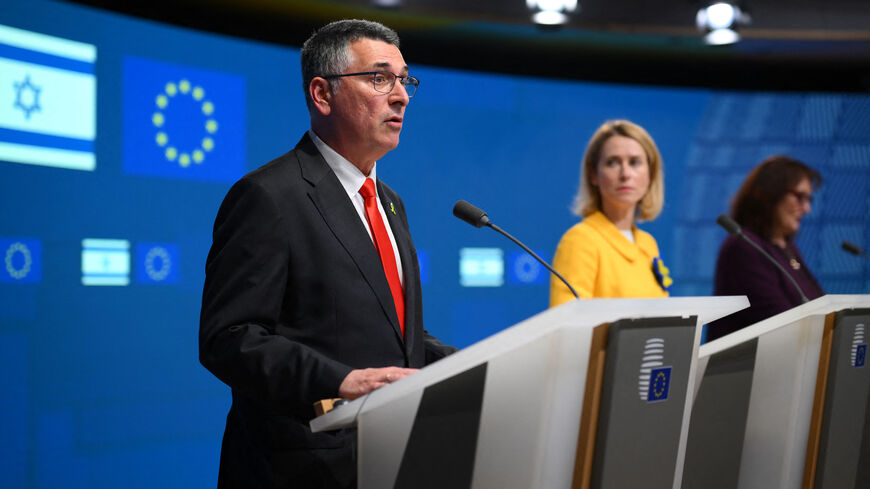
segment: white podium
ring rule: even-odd
[[[314,432],[353,427],[358,428],[358,488],[448,487],[507,489],[590,487],[624,487],[625,481],[640,477],[653,487],[680,487],[691,400],[701,325],[749,306],[746,297],[699,297],[659,299],[598,299],[575,301],[543,312],[400,380],[311,421]],[[650,479],[655,477],[669,481],[665,486]],[[625,457],[630,457],[633,467],[624,467]],[[644,424],[632,427],[632,421],[645,419]],[[589,458],[594,446],[595,460]]]
[[[832,346],[835,318],[843,324],[843,333],[855,336],[841,340],[854,343],[856,352],[863,337],[863,325],[856,325],[835,316],[836,312],[870,307],[870,295],[826,295],[701,346],[683,483],[684,489],[704,488],[779,489],[855,487],[830,478],[832,471],[816,474],[816,469],[825,469],[824,464],[817,466],[816,455],[827,450],[841,454],[840,467],[833,472],[850,470],[854,478],[856,460],[851,461],[851,470],[843,466],[844,458],[857,457],[860,446],[867,401],[867,367],[859,371],[857,402],[861,403],[852,420],[852,430],[860,422],[852,441],[841,440],[826,447],[826,432],[838,424],[828,419],[822,431],[823,418],[835,405],[831,397],[834,393],[827,386],[836,387],[836,382],[827,372],[836,366],[830,361],[837,352]],[[845,344],[841,351],[852,349],[851,343]]]

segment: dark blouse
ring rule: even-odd
[[[750,303],[750,307],[714,322],[708,325],[707,342],[802,304],[800,295],[789,280],[755,248],[738,236],[728,236],[722,245],[717,259],[714,283],[714,295],[746,295]],[[771,255],[793,278],[809,300],[822,296],[824,292],[816,279],[809,270],[798,249],[793,242],[789,241],[784,249],[759,237],[744,228],[743,233]],[[796,271],[789,262],[792,258],[801,266]]]

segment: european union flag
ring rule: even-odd
[[[94,69],[96,58],[96,46],[0,25],[0,101],[0,159],[20,163],[84,170],[95,170],[94,142],[96,131],[96,79]]]
[[[177,245],[164,243],[137,243],[136,248],[136,278],[138,283],[147,284],[168,284],[177,283],[179,279],[179,250]]]
[[[651,370],[649,392],[647,397],[647,401],[650,402],[665,401],[668,397],[670,384],[671,367],[662,367]]]
[[[245,171],[245,80],[241,76],[162,62],[126,55],[123,65],[124,134],[123,163],[124,171],[129,174],[187,179],[232,182],[239,178]]]
[[[857,346],[855,360],[855,367],[862,367],[865,365],[867,345],[866,344],[862,344]]]
[[[0,252],[2,252],[4,267],[0,275],[0,283],[37,283],[41,282],[42,262],[42,250],[41,241],[34,239],[10,238],[0,238]]]
[[[509,254],[507,262],[508,269],[508,279],[509,283],[523,285],[546,284],[549,277],[549,271],[533,257],[524,251],[514,251]],[[534,250],[538,255],[542,255],[538,250]]]

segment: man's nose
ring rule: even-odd
[[[404,85],[397,79],[394,87],[390,94],[393,103],[401,101],[402,105],[408,105],[410,97],[408,96],[407,91]]]

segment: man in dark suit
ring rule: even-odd
[[[243,177],[228,193],[216,217],[212,246],[207,259],[200,329],[200,362],[232,389],[233,402],[227,418],[220,464],[219,487],[258,488],[275,487],[334,488],[356,486],[355,431],[312,433],[308,424],[314,415],[313,402],[337,396],[353,400],[456,351],[438,341],[423,330],[419,268],[402,201],[397,194],[376,178],[376,160],[397,146],[406,107],[417,86],[400,53],[397,33],[374,22],[351,20],[331,23],[315,32],[302,49],[302,73],[312,127],[295,149]],[[364,199],[363,183],[369,179],[377,190]]]

